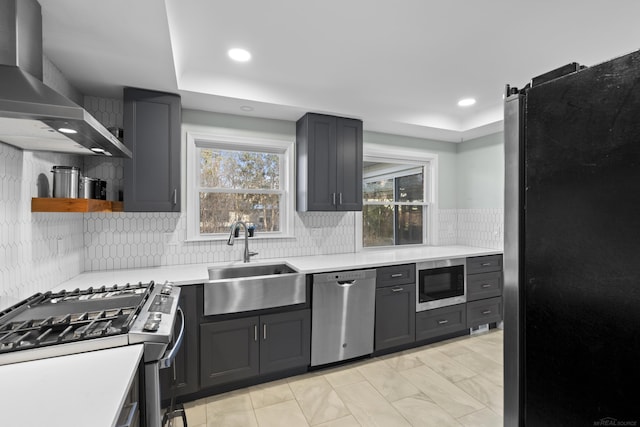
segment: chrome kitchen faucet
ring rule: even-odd
[[[245,222],[241,221],[234,221],[231,226],[230,235],[227,244],[232,247],[234,243],[235,232],[236,228],[241,225],[244,227],[244,263],[248,263],[250,261],[250,257],[259,254],[256,252],[250,252],[248,247],[248,243],[249,231],[247,226]]]

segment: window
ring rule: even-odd
[[[437,160],[436,156],[424,154],[421,158],[414,153],[407,153],[405,158],[400,151],[394,150],[393,155],[382,153],[375,155],[365,155],[363,174],[363,209],[361,219],[362,247],[366,248],[386,246],[433,244],[437,241],[434,226],[437,214],[434,201],[435,185],[434,179]]]
[[[292,209],[291,193],[288,189],[291,173],[290,169],[292,162],[292,143],[239,138],[188,135],[188,175],[187,184],[188,206],[187,219],[188,239],[206,239],[226,237],[233,222],[242,221],[255,227],[257,237],[277,236],[281,237],[289,231],[290,208]]]

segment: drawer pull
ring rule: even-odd
[[[485,267],[490,266],[493,264],[490,262],[486,262],[488,263],[482,263],[481,266]]]
[[[485,310],[481,312],[481,314],[486,315],[492,314],[490,313],[493,311],[489,310]]]
[[[482,284],[481,286],[483,289],[490,288],[491,286],[491,284]]]
[[[403,276],[403,274],[401,273],[395,273],[397,274],[393,274],[392,273],[391,278],[399,278]]]
[[[404,288],[400,287],[398,288],[392,288],[392,292],[399,292],[403,291]]]
[[[446,320],[439,320],[438,323],[439,325],[443,325],[448,323],[450,321]]]

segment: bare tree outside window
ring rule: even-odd
[[[363,184],[363,202],[362,225],[363,247],[389,246],[415,244],[424,244],[426,211],[424,172],[415,172],[415,166],[407,168],[397,164],[375,163],[368,162],[365,166],[365,178]]]
[[[199,176],[200,234],[219,233],[226,233],[233,222],[240,220],[252,225],[260,232],[280,232],[280,216],[283,193],[280,180],[283,158],[282,154],[254,151],[241,151],[211,148],[199,148]]]

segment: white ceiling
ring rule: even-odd
[[[184,108],[289,120],[295,120],[308,111],[362,118],[366,130],[457,142],[501,130],[502,96],[506,84],[522,87],[533,77],[573,61],[589,66],[640,48],[640,3],[636,0],[596,1],[574,0],[446,0],[402,0],[398,1],[342,0],[307,1],[303,0],[39,0],[42,5],[44,52],[77,89],[88,95],[121,98],[123,85],[181,93]],[[234,46],[248,49],[254,57],[247,63],[231,62],[225,52]],[[478,104],[467,108],[457,107],[458,99],[475,97]],[[241,111],[240,106],[253,106],[252,112]]]

